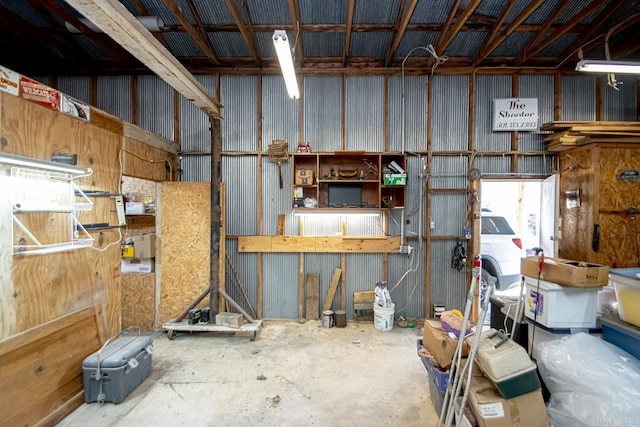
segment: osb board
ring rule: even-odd
[[[628,148],[613,148],[599,147],[600,156],[599,179],[599,190],[600,194],[599,205],[599,209],[608,208],[625,208],[629,206],[637,206],[640,201],[640,182],[626,182],[618,179],[617,177],[623,170],[636,170],[640,169],[640,147],[634,149]]]
[[[53,425],[81,405],[83,388],[82,361],[89,355],[98,350],[105,340],[105,336],[99,306],[92,306],[58,318],[37,327],[13,336],[0,342],[0,388],[3,392],[0,401],[0,410],[3,425],[34,425],[38,423],[46,425]]]
[[[122,329],[132,326],[137,326],[144,330],[153,330],[154,326],[155,285],[155,273],[149,273],[145,274],[122,274]]]
[[[640,228],[636,228],[637,225],[630,215],[614,213],[615,214],[600,213],[599,217],[600,233],[600,242],[599,251],[594,253],[593,257],[593,261],[599,264],[607,265],[612,268],[618,268],[637,267],[640,260],[640,254],[637,253],[637,244],[638,232]]]
[[[588,150],[576,150],[569,155],[561,155],[560,160],[561,173],[560,180],[559,208],[562,221],[562,236],[559,247],[561,258],[589,261],[593,262],[591,244],[593,229],[593,208],[596,196],[595,175],[592,166],[592,152]],[[580,190],[580,207],[566,208],[565,190]]]
[[[12,251],[6,250],[4,244],[0,252],[0,338],[10,336],[16,333],[16,326],[15,305],[13,301],[15,296],[11,275],[12,255]],[[10,196],[8,191],[2,191],[9,187],[9,177],[0,175],[0,242],[11,242],[12,212]]]
[[[177,156],[173,154],[127,137],[124,137],[124,150],[122,154],[123,175],[142,178],[155,181],[172,181],[177,167]]]
[[[118,229],[92,231],[91,235],[95,238],[94,247],[103,249],[110,243],[116,243],[104,252],[86,249],[44,255],[22,256],[12,256],[12,279],[14,291],[15,332],[20,332],[56,318],[77,309],[97,303],[103,304],[109,331],[120,331],[120,254]],[[0,107],[2,111],[1,136],[6,143],[1,149],[5,152],[42,159],[50,159],[53,152],[68,152],[77,153],[79,166],[93,169],[92,176],[76,180],[81,189],[102,190],[117,194],[120,174],[118,156],[123,141],[120,135],[74,118],[12,96],[0,96]],[[112,218],[114,206],[105,200],[99,202],[96,197],[93,210],[79,214],[82,223],[109,222]],[[43,222],[42,228],[34,231],[47,233]]]
[[[160,223],[159,232],[162,259],[161,263],[160,316],[160,324],[175,318],[182,312],[209,286],[210,266],[210,183],[167,182],[160,184],[159,211],[158,219]],[[208,305],[208,298],[204,299],[203,306]]]

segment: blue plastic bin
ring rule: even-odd
[[[441,393],[446,393],[447,384],[449,377],[449,371],[443,371],[438,368],[435,361],[429,358],[420,355],[420,350],[424,348],[422,339],[417,339],[417,346],[418,354],[420,357],[430,378],[434,381],[438,391]]]
[[[640,359],[640,328],[634,326],[621,320],[618,315],[609,315],[600,317],[603,337],[604,340],[622,349],[637,359]]]

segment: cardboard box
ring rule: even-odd
[[[132,241],[133,239],[135,258],[155,258],[156,239],[156,235],[154,233],[142,235],[133,236]]]
[[[458,344],[458,340],[449,336],[449,333],[442,328],[440,321],[427,319],[425,320],[423,336],[423,345],[436,361],[441,368],[448,369],[451,365],[452,360]],[[469,351],[469,346],[465,343],[463,350],[463,355],[467,355]]]
[[[543,266],[540,278],[549,282],[556,283],[564,286],[583,287],[599,287],[606,286],[608,282],[609,267],[602,265],[558,258],[551,258],[545,257]],[[534,256],[521,259],[521,275],[538,279],[538,268],[539,256]]]
[[[154,259],[145,259],[135,258],[131,259],[127,258],[121,260],[121,271],[123,274],[132,273],[149,273],[154,271]]]
[[[541,390],[541,389],[509,399],[504,399],[488,379],[481,377],[472,377],[471,385],[469,391],[469,404],[479,427],[549,427],[549,421]]]
[[[313,170],[295,170],[295,186],[306,186],[313,185],[314,181],[314,174]]]
[[[384,174],[384,181],[383,181],[385,186],[406,186],[407,182],[407,177],[406,173],[404,174]]]
[[[129,215],[142,214],[146,213],[145,212],[145,208],[143,203],[141,202],[126,202],[125,205],[125,213]]]

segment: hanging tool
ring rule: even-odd
[[[451,268],[453,268],[460,272],[466,265],[467,259],[466,252],[464,246],[460,240],[456,238],[456,244],[454,248],[452,257],[451,262]]]
[[[488,309],[490,297],[495,289],[496,278],[492,276],[489,277],[487,290],[482,301],[475,336],[468,357],[465,362],[464,366],[462,366],[463,360],[462,356],[465,343],[466,325],[472,309],[475,287],[481,283],[482,278],[481,274],[482,270],[481,256],[477,255],[474,261],[473,276],[467,297],[459,340],[449,373],[449,378],[443,404],[440,415],[438,427],[450,427],[452,424],[456,407],[455,401],[462,389],[462,379],[466,374],[467,378],[465,388],[457,415],[457,419],[461,419],[468,397],[471,380],[473,363],[479,346],[481,335],[481,331]]]
[[[274,139],[270,145],[269,143],[269,158],[277,162],[279,175],[279,188],[282,189],[283,187],[282,172],[281,166],[283,161],[288,159],[288,143],[283,140],[279,139]]]

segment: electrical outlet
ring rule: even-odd
[[[433,230],[435,229],[435,221],[431,220],[430,223],[430,229]]]
[[[410,254],[412,251],[413,247],[412,247],[408,245],[402,245],[400,248],[400,253],[405,254]]]

